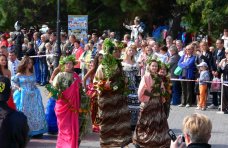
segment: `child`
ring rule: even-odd
[[[200,72],[200,76],[198,80],[199,82],[199,98],[198,107],[196,109],[206,110],[206,106],[207,90],[207,82],[204,81],[209,81],[210,79],[209,73],[207,69],[208,67],[207,63],[203,62],[202,62],[198,65],[197,65],[199,68]]]

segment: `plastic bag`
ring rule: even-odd
[[[178,66],[177,66],[175,70],[174,69],[174,74],[178,76],[181,75],[182,71],[182,68]]]

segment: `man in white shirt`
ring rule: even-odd
[[[139,34],[144,32],[144,26],[143,26],[141,22],[140,24],[140,19],[137,15],[134,20],[134,25],[127,25],[124,23],[123,22],[123,26],[129,30],[131,30],[131,40],[133,40],[133,41],[138,38],[138,36]]]
[[[8,63],[8,67],[11,72],[11,77],[16,75],[17,73],[17,69],[20,62],[17,58],[14,50],[13,50],[9,52],[9,57],[8,55],[9,58]]]

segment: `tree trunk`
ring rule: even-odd
[[[171,35],[173,39],[176,39],[179,31],[181,30],[180,24],[181,22],[181,15],[177,15],[179,16],[175,16],[173,19],[173,22],[171,28],[170,26],[169,35]]]

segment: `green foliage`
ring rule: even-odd
[[[40,24],[48,22],[51,22],[56,13],[56,1],[54,0],[48,0],[44,2],[43,0],[0,0],[0,26],[2,30],[9,29],[13,29],[13,26],[15,22],[19,20],[25,27],[31,25]]]
[[[186,24],[188,24],[188,29],[189,31],[198,32],[199,30],[203,30],[206,34],[208,31],[212,32],[212,35],[218,37],[223,28],[228,25],[228,21],[224,21],[228,19],[228,1],[226,0],[177,0],[177,3],[182,6],[186,6],[188,8],[185,13],[185,14],[182,19],[182,21]],[[212,28],[208,28],[209,25]],[[212,30],[207,30],[210,29]]]
[[[108,55],[105,55],[102,61],[102,64],[104,68],[103,67],[103,72],[106,79],[110,79],[115,73],[118,67],[118,61],[110,54],[106,54]]]
[[[125,0],[85,0],[81,1],[77,0],[60,0],[61,4],[61,25],[67,27],[67,15],[89,15],[89,29],[97,28],[98,29],[109,29],[118,30],[123,29],[122,24],[126,19],[131,21],[137,15],[149,21],[155,20],[157,19],[156,15],[161,15],[165,18],[169,18],[165,16],[170,16],[171,7],[170,3],[176,2],[175,0],[171,0],[168,2],[165,0],[131,0],[133,1]],[[13,25],[17,20],[21,21],[24,27],[37,24],[41,25],[41,24],[45,23],[52,27],[56,27],[57,0],[0,0],[0,26],[3,30],[8,29],[13,29]],[[126,23],[131,23],[130,21]]]
[[[61,56],[59,63],[60,61],[60,65],[63,65],[69,62],[71,62],[75,65],[76,64],[75,60],[75,56],[73,55],[68,55],[70,56],[62,57]]]
[[[146,23],[148,28],[152,28],[152,24],[158,24],[158,25],[166,23],[171,19],[175,19],[176,14],[182,16],[182,23],[187,26],[189,31],[196,32],[200,30],[207,32],[208,24],[210,24],[213,34],[217,34],[216,31],[219,32],[223,29],[223,27],[228,25],[228,16],[228,4],[227,0],[152,0],[84,0],[60,0],[61,4],[60,7],[61,21],[61,25],[67,27],[67,15],[89,15],[89,28],[90,30],[95,28],[101,30],[105,29],[118,30],[124,30],[122,23],[124,22],[128,24],[133,23],[129,20],[133,20],[136,15],[141,17]],[[50,27],[55,28],[56,24],[57,4],[57,0],[0,0],[0,26],[2,30],[9,29],[13,30],[13,25],[17,20],[21,21],[24,27],[38,24],[40,25],[44,23],[48,24]]]
[[[109,49],[116,47],[115,46],[115,45],[111,40],[107,38],[106,40],[105,38],[103,45],[103,49],[106,54],[111,54],[113,53],[109,53]]]
[[[54,87],[50,84],[46,84],[48,85],[45,85],[45,88],[49,91],[50,95],[50,97],[52,97],[57,100],[59,95],[60,95],[60,92]]]

